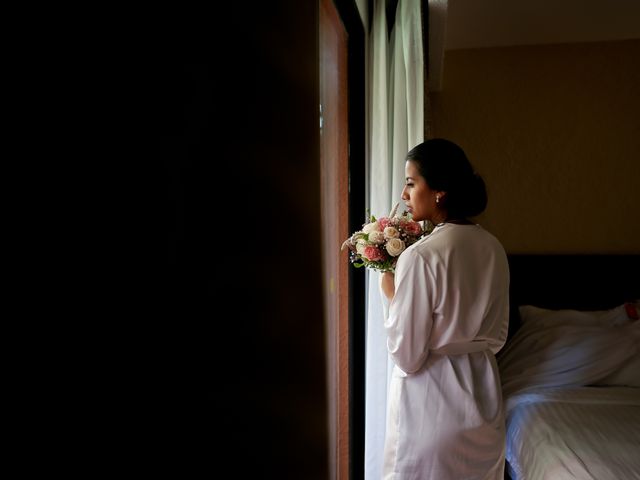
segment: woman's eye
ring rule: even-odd
[[[406,183],[405,186],[407,187],[411,187],[414,185],[411,183]]]

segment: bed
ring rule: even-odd
[[[509,335],[505,346],[497,355],[501,375],[506,414],[506,478],[517,480],[609,479],[613,480],[640,479],[640,320],[636,319],[640,309],[640,255],[510,255],[511,283],[510,289],[511,309]]]

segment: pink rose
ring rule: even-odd
[[[417,236],[421,234],[422,232],[422,228],[418,222],[412,221],[408,221],[403,227],[407,234],[411,235],[412,236]]]
[[[363,256],[368,260],[371,261],[380,261],[384,259],[384,254],[378,247],[372,246],[368,246],[364,248]]]
[[[390,225],[391,221],[388,217],[380,217],[382,218],[378,219],[378,223],[380,226],[382,231],[384,231],[385,228]]]

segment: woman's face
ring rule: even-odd
[[[406,180],[401,197],[415,221],[428,220],[436,224],[439,216],[436,206],[436,197],[442,195],[442,192],[432,190],[428,185],[424,177],[421,176],[416,165],[412,160],[407,160],[405,167],[405,172]]]

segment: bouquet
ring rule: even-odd
[[[369,218],[368,223],[364,224],[361,230],[357,231],[343,243],[341,249],[350,248],[350,261],[356,268],[365,267],[384,272],[394,272],[398,257],[405,249],[417,241],[426,233],[421,224],[413,220],[408,212],[404,212],[398,217],[396,213],[399,204],[396,204],[388,216],[376,219],[372,214]]]

